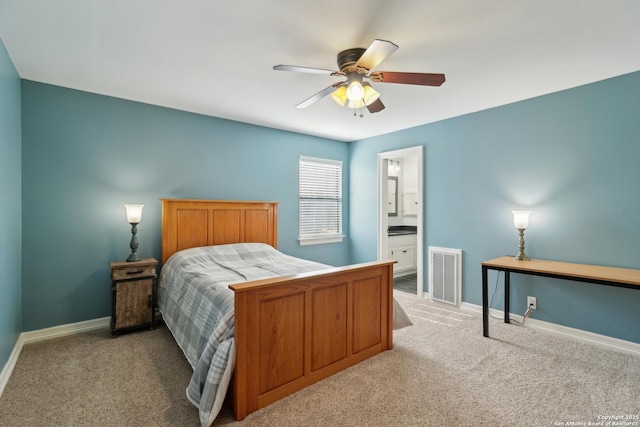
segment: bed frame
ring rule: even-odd
[[[386,350],[392,349],[393,303],[393,261],[381,261],[322,270],[317,272],[229,285],[235,293],[235,326],[236,360],[233,378],[227,397],[237,420],[242,420],[249,414],[278,400]],[[162,259],[163,263],[176,251],[192,247],[243,242],[262,242],[277,247],[277,202],[213,201],[204,200],[162,199]]]

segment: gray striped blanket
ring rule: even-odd
[[[194,371],[186,392],[188,398],[199,410],[200,421],[203,427],[211,425],[221,408],[233,371],[235,360],[234,327],[234,293],[227,287],[231,284],[325,269],[330,266],[286,255],[265,244],[255,243],[235,244],[193,248],[178,252],[169,258],[162,268],[158,282],[158,303],[163,319]]]

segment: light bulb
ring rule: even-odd
[[[360,82],[356,80],[351,82],[348,87],[346,95],[349,100],[350,101],[354,102],[358,101],[362,101],[364,94],[364,90]]]

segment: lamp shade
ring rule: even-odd
[[[366,83],[364,85],[364,97],[363,95],[364,104],[367,106],[371,105],[374,102],[380,97],[380,93],[373,89],[370,84]]]
[[[332,93],[331,94],[332,99],[339,105],[341,106],[345,106],[347,98],[347,91],[346,86],[340,86]]]
[[[360,100],[350,101],[348,101],[347,106],[348,108],[353,109],[360,109],[364,107],[364,102],[361,98]]]
[[[142,212],[144,205],[142,204],[125,204],[126,213],[127,217],[127,221],[132,224],[141,222]]]
[[[512,211],[513,215],[515,229],[526,229],[528,226],[530,211]]]

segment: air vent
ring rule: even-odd
[[[461,295],[461,279],[462,251],[459,249],[455,249],[435,247],[429,247],[429,289],[432,300],[443,302],[458,306],[460,305]]]

